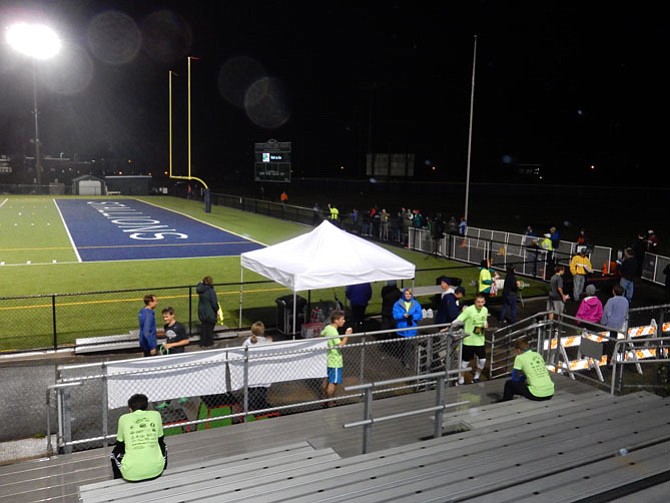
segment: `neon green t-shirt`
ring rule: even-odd
[[[125,480],[136,481],[150,479],[156,477],[162,473],[165,462],[157,439],[163,436],[162,420],[158,411],[137,410],[121,416],[118,421],[117,440],[125,443],[125,454],[121,463],[121,474]]]
[[[327,341],[328,347],[329,349],[327,355],[327,368],[343,368],[343,357],[339,345],[341,341],[338,330],[333,325],[329,324],[321,331],[321,336],[326,337],[334,337]]]
[[[516,356],[514,362],[514,369],[523,371],[525,375],[528,388],[532,395],[539,398],[550,396],[554,394],[554,384],[548,371],[545,363],[541,355],[534,351],[528,350],[521,354]]]
[[[485,346],[485,326],[488,316],[488,310],[485,306],[478,310],[474,304],[464,309],[457,318],[457,319],[465,324],[463,329],[466,336],[463,340],[463,344],[469,346]]]

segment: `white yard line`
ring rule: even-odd
[[[57,203],[56,199],[52,199],[53,202],[59,214],[65,230],[67,234],[73,250],[77,258],[77,261],[81,263],[82,261],[72,237],[68,227]]]

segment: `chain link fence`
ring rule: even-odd
[[[125,402],[134,393],[145,393],[161,413],[167,435],[177,434],[320,409],[324,406],[358,403],[362,395],[342,391],[346,387],[407,377],[407,383],[377,389],[375,399],[422,391],[434,385],[430,380],[411,381],[410,377],[461,369],[460,332],[453,331],[451,326],[426,325],[432,320],[423,320],[416,337],[401,337],[399,331],[376,331],[351,335],[347,345],[341,348],[344,378],[334,397],[326,397],[327,339],[319,337],[280,342],[249,348],[238,346],[215,350],[93,364],[59,366],[56,384],[48,394],[49,417],[57,411],[58,451],[65,452],[103,446],[113,441],[118,416],[126,412]],[[483,377],[488,380],[508,377],[514,361],[513,341],[522,337],[542,354],[553,371],[615,393],[644,389],[662,395],[669,395],[670,322],[665,321],[670,311],[670,305],[633,310],[630,319],[645,325],[629,325],[629,332],[615,339],[605,327],[585,323],[568,315],[549,321],[543,312],[517,323],[487,334],[488,369]],[[455,385],[459,375],[451,374],[446,384]],[[465,383],[472,382],[472,374],[465,370]]]
[[[33,351],[72,349],[83,343],[92,351],[108,344],[111,339],[138,340],[137,333],[138,328],[137,313],[143,306],[143,296],[149,293],[157,295],[156,319],[160,337],[162,322],[160,311],[169,306],[174,308],[178,320],[183,323],[191,336],[199,335],[199,322],[197,312],[198,297],[194,286],[176,286],[136,290],[107,291],[13,297],[0,297],[0,353],[19,353]],[[285,334],[292,333],[292,312],[284,300],[294,295],[292,291],[274,282],[268,280],[214,285],[224,313],[224,324],[217,327],[217,331],[246,329],[255,321],[263,321],[267,327],[276,329]],[[297,328],[300,335],[300,324],[309,322],[312,308],[320,302],[340,299],[346,304],[345,287],[308,292],[308,298],[297,296],[303,307]],[[406,286],[439,284],[438,279],[443,273],[455,278],[474,274],[470,265],[417,269],[415,279]],[[381,289],[385,282],[372,284],[374,294],[367,311],[372,317],[381,312]],[[434,295],[421,298],[426,307],[437,307]]]
[[[402,337],[395,331],[381,331],[351,335],[347,344],[340,349],[343,357],[343,380],[334,397],[326,397],[327,339],[321,338],[277,342],[255,347],[236,346],[230,348],[148,358],[80,365],[59,365],[56,384],[48,395],[49,417],[57,411],[58,451],[67,452],[103,446],[112,442],[119,416],[127,411],[126,402],[135,393],[145,393],[162,416],[167,435],[177,434],[319,409],[323,407],[358,402],[360,393],[349,394],[343,391],[346,386],[459,369],[458,335],[449,328],[441,333],[436,325],[423,325],[415,337]],[[376,398],[401,395],[423,389],[431,383],[420,381],[380,388],[375,392]],[[458,375],[451,375],[452,382]]]

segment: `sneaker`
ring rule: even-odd
[[[166,409],[169,405],[170,404],[166,401],[163,401],[163,402],[155,406],[155,409],[160,410]]]
[[[475,384],[480,382],[480,379],[478,378],[473,378],[473,381],[471,382],[475,383]]]
[[[185,397],[183,397],[179,399],[179,404],[183,404],[189,401],[189,398]]]

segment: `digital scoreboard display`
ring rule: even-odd
[[[255,143],[255,152],[254,177],[255,181],[268,182],[290,182],[291,174],[291,142],[280,142],[276,140],[269,140],[266,142],[261,142]]]

